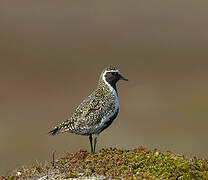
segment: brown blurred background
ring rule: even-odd
[[[142,145],[150,149],[157,148],[163,151],[170,150],[175,153],[182,153],[190,157],[195,156],[208,157],[208,108],[208,13],[207,9],[208,1],[199,0],[171,1],[142,1],[138,0],[132,1],[93,1],[65,0],[61,1],[47,0],[40,0],[32,1],[24,0],[14,1],[0,0],[0,117],[0,174],[4,174],[23,165],[29,165],[38,161],[50,160],[52,151],[56,149],[56,156],[61,156],[67,151],[73,152],[81,148],[90,150],[89,146],[88,137],[69,134],[65,134],[53,137],[47,136],[48,131],[71,114],[78,104],[96,88],[99,75],[103,68],[110,65],[117,65],[125,77],[129,78],[130,82],[119,82],[120,114],[114,123],[98,137],[98,150],[106,147],[133,148]]]

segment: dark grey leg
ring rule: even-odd
[[[97,135],[95,135],[94,140],[94,152],[95,154],[95,150],[97,142]]]
[[[94,153],[93,149],[92,138],[92,134],[90,134],[89,137],[91,149],[91,152]]]

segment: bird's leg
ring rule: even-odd
[[[95,150],[97,141],[97,136],[99,135],[95,135],[94,140],[94,152],[95,154]]]
[[[92,138],[92,134],[90,134],[89,137],[91,149],[91,152],[94,153],[93,149]]]

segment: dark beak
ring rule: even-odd
[[[123,76],[120,75],[120,79],[123,80],[128,81],[128,79],[123,77]]]

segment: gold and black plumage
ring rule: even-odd
[[[91,148],[91,150],[94,154],[97,140],[97,136],[105,129],[110,125],[117,116],[119,109],[118,98],[116,86],[117,81],[121,79],[128,80],[120,75],[120,71],[115,68],[110,67],[103,70],[100,77],[98,85],[96,90],[91,93],[77,108],[72,116],[59,125],[55,127],[52,131],[49,132],[50,135],[55,135],[61,133],[68,132],[83,135],[89,136]],[[94,143],[94,148],[92,142],[92,134],[95,134]]]

